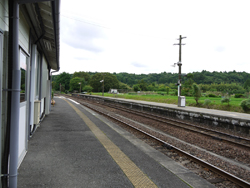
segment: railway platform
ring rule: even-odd
[[[62,97],[55,97],[56,104],[52,108],[51,112],[43,121],[30,141],[29,140],[28,151],[18,171],[18,187],[50,187],[54,188],[83,187],[116,187],[160,187],[177,188],[194,187],[214,187],[213,185],[198,176],[180,165],[135,137],[115,124],[103,117],[73,101]]]
[[[91,99],[104,101],[110,103],[117,103],[117,104],[144,111],[148,111],[167,115],[167,116],[179,119],[208,124],[207,125],[224,127],[230,129],[246,134],[250,134],[250,114],[244,113],[232,112],[212,109],[193,107],[190,106],[180,107],[174,104],[170,104],[153,102],[137,100],[111,97],[106,97],[93,95],[79,94],[72,94],[72,96]]]

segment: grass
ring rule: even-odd
[[[186,97],[186,106],[192,106],[196,107],[207,108],[204,104],[205,99],[209,99],[212,101],[211,102],[208,107],[209,109],[213,109],[229,111],[239,112],[243,113],[244,112],[242,108],[240,106],[241,101],[245,99],[239,98],[230,98],[230,102],[229,105],[226,103],[222,104],[221,101],[222,98],[216,97],[218,98],[212,97],[201,97],[199,100],[199,104],[197,105],[193,97]],[[154,94],[156,95],[137,95],[121,94],[113,95],[115,94],[104,93],[104,96],[108,97],[112,97],[128,99],[138,100],[155,102],[171,104],[178,104],[178,98],[177,96],[165,95],[166,96]],[[93,95],[97,95],[102,96],[102,93],[92,93]]]

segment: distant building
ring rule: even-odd
[[[118,89],[110,89],[110,93],[114,94],[118,94],[118,92],[119,94]]]
[[[60,29],[59,25],[60,21],[60,0],[47,1],[45,0],[0,0],[0,96],[1,105],[0,106],[0,147],[1,153],[0,157],[1,165],[0,172],[5,176],[1,178],[1,185],[5,184],[9,182],[9,187],[16,187],[17,175],[17,168],[21,163],[27,151],[28,141],[45,115],[49,114],[51,106],[51,75],[52,71],[58,71],[60,67],[59,58],[60,45],[59,42]]]

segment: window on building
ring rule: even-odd
[[[28,58],[26,54],[21,50],[20,51],[20,62],[21,78],[21,83],[20,88],[21,86],[20,90],[21,88],[20,95],[20,102],[22,102],[26,101],[27,97],[26,89],[26,85],[27,69],[27,62]]]

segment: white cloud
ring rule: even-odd
[[[232,70],[249,72],[248,67],[250,61],[249,52],[250,34],[250,29],[247,23],[250,16],[248,9],[250,2],[246,0],[233,1],[229,0],[222,0],[218,1],[212,0],[208,1],[192,0],[187,1],[149,0],[94,0],[90,1],[86,0],[79,1],[73,0],[70,1],[62,0],[61,13],[61,18],[62,22],[61,27],[61,71],[72,73],[76,71],[109,72],[126,72],[139,74],[143,73],[178,72],[178,68],[170,66],[179,61],[179,47],[172,44],[178,43],[177,39],[180,35],[188,37],[182,41],[187,44],[182,47],[182,72],[188,73],[189,72],[206,70],[211,71],[232,71]]]

